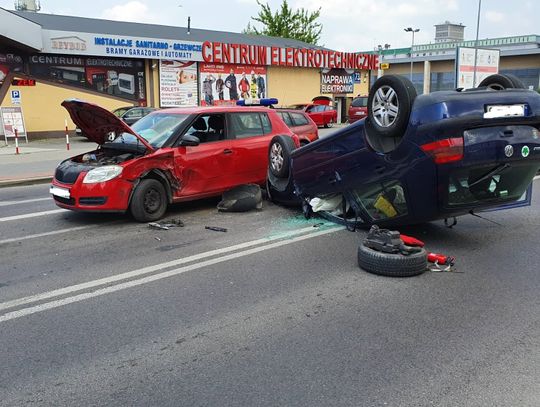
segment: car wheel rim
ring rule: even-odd
[[[161,199],[162,201],[161,195],[158,190],[152,188],[152,189],[148,190],[145,195],[144,198],[144,209],[146,213],[150,214],[154,213],[160,209],[161,205]]]
[[[372,116],[377,125],[381,127],[391,127],[395,122],[399,112],[399,102],[397,96],[397,94],[393,88],[389,86],[382,86],[375,93],[372,104]]]
[[[280,144],[278,143],[274,143],[271,148],[271,152],[270,156],[271,164],[273,170],[278,172],[282,169],[283,165],[283,150]]]

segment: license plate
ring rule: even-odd
[[[484,118],[491,118],[514,117],[521,117],[525,116],[525,104],[516,104],[514,105],[487,105],[486,110],[484,114]]]
[[[50,193],[53,195],[57,196],[67,199],[71,198],[70,197],[70,192],[68,189],[60,188],[55,186],[51,186],[50,189]]]

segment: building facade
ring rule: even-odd
[[[30,138],[47,137],[62,134],[67,119],[70,130],[73,126],[67,113],[59,104],[65,99],[76,98],[92,102],[111,110],[123,106],[181,107],[186,106],[235,104],[237,100],[276,97],[282,106],[309,102],[314,97],[321,95],[333,96],[339,117],[345,121],[345,112],[354,95],[368,93],[370,72],[378,67],[378,55],[371,53],[345,53],[311,45],[296,40],[178,27],[172,27],[26,12],[0,9],[0,107],[21,106]]]

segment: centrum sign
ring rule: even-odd
[[[361,70],[376,69],[379,63],[377,54],[351,53],[320,49],[270,47],[257,45],[233,44],[205,41],[202,45],[202,58],[206,63],[223,64],[268,65],[294,67],[325,68],[341,68]]]
[[[194,61],[202,61],[202,44],[199,42],[183,41],[167,39],[125,36],[85,33],[80,33],[50,30],[42,30],[43,35],[44,53],[52,53],[73,54],[85,56],[104,56],[163,59],[180,59]]]
[[[344,69],[330,69],[332,70],[321,71],[321,93],[326,94],[330,93],[333,94],[354,93],[354,72],[349,73]]]

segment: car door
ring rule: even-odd
[[[233,112],[228,115],[229,136],[232,138],[232,147],[234,158],[234,175],[236,184],[255,183],[260,184],[265,181],[268,164],[268,148],[273,135],[271,122],[267,113],[263,112]]]
[[[233,153],[231,140],[227,138],[227,129],[225,123],[225,115],[221,113],[215,114],[201,114],[194,119],[182,136],[189,135],[199,138],[200,144],[196,146],[175,146],[175,172],[181,184],[178,198],[212,196],[220,193],[235,185]]]

